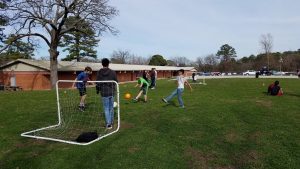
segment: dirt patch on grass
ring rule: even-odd
[[[248,140],[256,141],[261,137],[262,133],[260,131],[256,131],[252,133],[250,133],[248,138],[250,139]]]
[[[241,155],[237,156],[236,156],[235,160],[237,164],[238,168],[242,168],[246,166],[253,166],[255,168],[259,168],[261,167],[261,163],[260,158],[261,160],[261,154],[260,154],[255,150],[251,150],[247,151]]]
[[[27,144],[25,143],[18,143],[14,146],[17,148],[23,148],[27,146]]]
[[[271,101],[257,100],[256,103],[256,105],[268,108],[271,108],[272,106],[272,102]]]
[[[192,120],[192,118],[186,117],[181,117],[172,121],[176,123],[181,123],[185,124],[186,123],[190,123]]]
[[[32,146],[43,146],[47,144],[47,141],[46,140],[36,139],[28,139],[28,141],[24,143],[19,143],[15,144],[15,147],[18,148],[22,148]]]
[[[140,150],[140,148],[138,147],[129,147],[128,150],[128,152],[133,154],[134,153]]]
[[[193,140],[197,140],[202,138],[203,136],[203,132],[199,131],[195,131],[190,134],[188,135],[178,135],[178,138],[181,139],[188,140],[186,141]]]
[[[239,141],[240,136],[235,132],[233,131],[231,131],[226,134],[225,135],[225,141],[231,143],[235,143],[238,139]]]
[[[235,169],[237,168],[231,165],[225,166],[219,166],[216,164],[215,163],[215,159],[216,161],[218,157],[215,154],[211,153],[210,154],[204,153],[191,147],[189,147],[185,150],[184,155],[188,160],[188,168],[193,169]]]
[[[134,124],[129,123],[125,122],[121,122],[121,128],[123,129],[127,129],[134,128]]]
[[[204,169],[211,168],[210,166],[210,162],[214,160],[216,158],[213,155],[209,154],[204,154],[204,153],[199,151],[199,150],[194,149],[191,147],[190,147],[186,149],[184,154],[187,158],[188,160],[189,158],[188,163],[189,168],[194,169]]]
[[[237,169],[235,167],[231,166],[220,166],[218,167],[214,168],[216,169]]]
[[[235,99],[231,100],[233,99],[227,99],[223,101],[226,103],[232,104],[236,103],[240,103],[242,101],[238,100],[233,100]]]
[[[35,145],[40,145],[38,146],[43,145],[44,145],[50,142],[47,142],[49,141],[39,139],[35,139],[31,141],[32,142],[28,144]]]

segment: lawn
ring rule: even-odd
[[[208,85],[193,85],[194,89],[192,93],[186,89],[184,93],[185,109],[178,108],[178,103],[176,99],[168,105],[162,103],[161,98],[171,93],[175,86],[173,81],[164,80],[158,81],[157,89],[149,91],[149,103],[134,103],[124,100],[123,96],[126,91],[135,94],[134,84],[126,84],[120,85],[121,95],[121,127],[120,132],[88,146],[81,146],[21,137],[20,133],[51,124],[55,124],[57,120],[55,91],[14,92],[0,92],[0,169],[63,169],[118,168],[122,169],[131,168],[176,169],[193,168],[242,169],[259,168],[280,169],[299,169],[300,162],[300,79],[280,79],[285,95],[280,97],[272,97],[265,94],[267,85],[275,79],[211,79],[207,81]]]

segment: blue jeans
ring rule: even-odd
[[[184,107],[184,104],[182,98],[182,94],[184,90],[183,88],[178,88],[172,92],[171,95],[170,95],[166,98],[166,102],[167,100],[168,102],[174,97],[177,95],[177,97],[180,107]]]
[[[112,125],[114,118],[114,110],[113,106],[114,102],[114,97],[112,96],[108,96],[110,97],[102,97],[103,108],[104,110],[105,118],[106,122],[106,126],[111,125]]]

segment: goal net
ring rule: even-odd
[[[205,73],[201,72],[188,72],[187,73],[186,75],[190,81],[190,84],[196,84],[207,85],[206,81],[206,77]],[[193,79],[193,74],[194,73],[194,74],[195,75]]]
[[[85,92],[71,86],[76,85],[79,83],[83,84],[82,81],[66,80],[59,80],[56,84],[57,110],[58,123],[54,125],[33,130],[21,134],[21,136],[27,137],[61,142],[80,145],[88,145],[110,135],[117,132],[120,127],[120,115],[119,92],[119,87],[117,82],[113,81],[88,81]],[[83,95],[86,93],[84,108],[80,103],[82,97],[79,95]],[[96,85],[101,87],[98,95],[96,91]],[[110,111],[104,110],[104,108],[107,108],[110,107]],[[111,125],[108,126],[107,121],[111,121]],[[110,101],[107,101],[108,97]],[[103,99],[103,97],[107,98]]]

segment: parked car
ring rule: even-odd
[[[290,76],[295,76],[293,75],[297,76],[297,72],[285,72],[285,75]]]
[[[243,75],[249,76],[250,75],[255,75],[256,73],[256,71],[252,70],[248,70],[245,72],[243,72]]]
[[[286,73],[281,71],[282,72],[278,71],[271,71],[272,73],[272,75],[279,76],[286,75]]]
[[[211,76],[211,73],[209,72],[204,72],[203,75],[206,76]]]
[[[268,66],[264,66],[264,68],[263,66],[259,72],[259,76],[260,75],[268,76],[273,75],[272,71],[271,71],[266,67]]]
[[[214,76],[220,76],[222,74],[219,72],[211,72],[211,75]]]
[[[210,76],[212,74],[209,72],[198,72],[197,75],[200,76]]]

